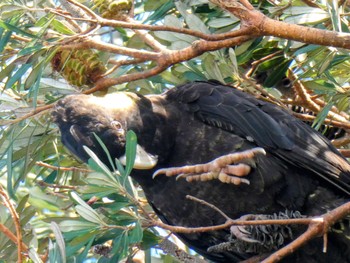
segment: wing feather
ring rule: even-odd
[[[248,94],[242,92],[231,87],[220,84],[216,82],[195,82],[180,86],[171,90],[167,94],[167,99],[177,101],[182,104],[198,118],[206,124],[227,130],[248,140],[255,142],[256,146],[263,147],[267,152],[292,165],[313,171],[327,182],[335,186],[348,195],[350,195],[350,165],[345,159],[327,139],[307,125],[276,105],[261,101]]]

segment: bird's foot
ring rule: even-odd
[[[164,174],[169,177],[173,176],[177,176],[176,179],[185,178],[188,182],[203,181],[208,181],[216,179],[224,183],[226,183],[238,185],[242,183],[246,184],[250,183],[248,179],[242,178],[250,173],[252,167],[247,164],[243,163],[239,163],[240,161],[254,158],[258,154],[266,154],[264,149],[260,148],[255,148],[248,150],[244,151],[230,154],[217,158],[210,162],[203,164],[183,166],[181,167],[166,168],[157,170],[153,175],[153,179],[160,174]]]
[[[234,251],[240,253],[267,253],[278,249],[285,245],[285,243],[293,239],[293,235],[299,226],[294,227],[290,225],[279,225],[239,225],[231,226],[230,230],[231,234],[228,241],[208,248],[208,252],[215,252]],[[285,211],[277,214],[269,215],[245,215],[238,219],[241,220],[258,220],[281,219],[285,219],[302,218],[303,216],[297,211]]]

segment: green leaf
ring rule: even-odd
[[[294,6],[284,10],[284,15],[288,15],[287,16],[284,20],[285,22],[293,24],[314,24],[319,23],[326,20],[330,17],[328,13],[325,11],[319,8],[315,8],[302,6]]]
[[[4,21],[0,20],[0,27],[1,27],[10,31],[12,31],[18,34],[23,35],[28,37],[37,39],[38,37],[29,33],[26,32],[17,27],[10,24]]]
[[[288,69],[290,65],[293,60],[288,60],[286,59],[285,61],[281,63],[279,67],[276,68],[273,73],[268,76],[264,82],[264,86],[268,87],[272,87],[273,86],[285,76]]]
[[[73,31],[64,24],[58,20],[57,19],[53,19],[51,23],[51,24],[56,31],[63,34],[69,35],[73,35],[76,33]]]
[[[120,185],[114,176],[109,176],[104,173],[98,172],[92,172],[87,175],[86,181],[90,184],[98,185],[99,186],[104,188],[102,189],[112,189],[119,188],[120,186]],[[86,192],[84,189],[83,192]]]
[[[335,103],[329,102],[317,115],[312,125],[313,128],[317,130],[319,130],[320,129],[330,110],[334,104]]]
[[[9,77],[8,81],[6,82],[5,89],[11,88],[14,84],[22,78],[25,74],[32,66],[31,64],[27,64],[25,63],[20,67],[12,77]]]
[[[16,64],[17,63],[13,62],[11,63],[5,68],[1,71],[0,72],[0,81],[1,81],[5,78],[10,76],[11,72],[16,68]]]
[[[126,159],[125,176],[128,176],[131,172],[133,168],[135,160],[136,154],[137,137],[134,131],[129,130],[126,135]]]
[[[35,263],[41,263],[43,262],[40,257],[40,256],[37,252],[33,247],[29,248],[28,253],[28,254],[31,260]]]
[[[79,205],[76,206],[76,209],[79,214],[85,219],[90,222],[91,222],[102,225],[106,225],[106,224],[95,210],[93,209],[81,199],[77,193],[73,192],[70,193],[71,196]]]
[[[57,243],[53,243],[50,238],[49,243],[49,247],[48,262],[51,263],[63,262],[64,259],[63,258],[60,252],[60,249]]]
[[[5,32],[1,32],[0,37],[0,53],[3,52],[4,49],[9,40],[10,40],[12,33],[11,31],[7,31]],[[4,31],[3,29],[1,30],[1,27],[0,29],[1,31]]]
[[[128,236],[126,232],[122,232],[122,234],[121,235],[116,237],[113,241],[113,245],[112,247],[111,254],[115,254],[121,256],[118,258],[122,258],[126,256],[126,253],[128,249],[128,244],[129,244],[128,240]]]
[[[92,239],[96,239],[95,238],[98,233],[101,233],[101,230],[97,229],[96,229],[82,235],[80,235],[73,239],[71,240],[73,241],[69,242],[69,246],[79,246],[83,245],[87,243]]]
[[[93,170],[102,172],[106,174],[107,175],[112,176],[111,172],[107,166],[100,160],[94,152],[90,150],[87,146],[83,145],[83,147],[84,149],[91,158],[88,160],[88,164]]]
[[[41,44],[36,44],[34,45],[30,45],[25,48],[22,49],[18,54],[22,56],[30,55],[35,53],[39,53],[37,52],[43,50],[43,45]],[[41,51],[40,56],[42,53]]]
[[[143,232],[143,236],[141,244],[141,248],[144,250],[149,249],[156,245],[157,244],[162,241],[162,239],[159,235],[159,233],[155,233],[147,229],[146,228]]]
[[[58,247],[62,260],[61,262],[64,263],[66,262],[65,248],[65,244],[63,236],[57,223],[53,221],[51,223],[51,228],[54,234],[56,239],[56,243],[58,246]]]
[[[85,221],[77,220],[65,220],[61,222],[60,221],[59,226],[62,232],[68,232],[85,230],[90,231],[97,228],[100,228],[100,225],[95,223]]]
[[[86,244],[85,248],[82,253],[79,254],[77,258],[77,262],[85,262],[85,260],[87,256],[94,241],[94,237],[92,237],[88,243],[89,244]]]
[[[143,22],[146,23],[156,21],[160,19],[160,18],[164,18],[165,14],[170,10],[174,8],[175,8],[174,2],[172,1],[165,1],[165,2],[161,7],[154,10],[154,12]]]
[[[139,222],[136,222],[135,227],[128,231],[129,244],[130,243],[139,243],[142,239],[143,235],[143,231],[141,226]]]
[[[105,153],[106,154],[111,166],[112,166],[113,170],[115,170],[115,167],[113,161],[109,152],[106,146],[102,140],[94,133],[93,134],[94,136],[98,142],[100,146],[101,146]]]
[[[286,58],[282,55],[280,55],[272,58],[263,62],[259,65],[258,70],[261,72],[266,71],[270,69],[274,69],[278,67],[281,63],[285,62]]]
[[[13,187],[13,181],[12,183],[13,177],[12,165],[13,149],[13,144],[11,143],[7,151],[7,191],[10,197],[16,200],[16,199]],[[10,135],[10,141],[13,141],[14,139],[14,129],[13,129]]]

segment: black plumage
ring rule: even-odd
[[[308,126],[277,106],[257,99],[250,95],[216,82],[194,82],[174,88],[161,95],[144,96],[131,93],[120,93],[100,98],[83,95],[72,95],[58,101],[52,114],[61,131],[62,141],[71,152],[86,162],[88,157],[82,146],[86,145],[108,164],[108,160],[95,138],[94,133],[102,139],[113,157],[122,157],[125,153],[125,131],[132,130],[138,135],[138,144],[151,156],[157,157],[157,163],[141,170],[135,168],[131,175],[142,187],[148,200],[162,221],[173,225],[198,227],[222,224],[226,221],[219,213],[208,207],[186,199],[186,195],[191,195],[215,205],[233,219],[249,214],[270,218],[279,213],[298,214],[305,216],[319,215],[347,201],[350,194],[350,165],[331,144],[328,140]],[[161,175],[152,180],[152,174],[156,169],[204,163],[223,155],[256,147],[263,147],[267,155],[259,155],[244,162],[253,168],[246,177],[251,183],[236,185],[223,183],[217,180],[190,183]],[[221,231],[178,235],[187,244],[205,257],[218,262],[238,262],[261,252],[257,251],[231,248],[215,250],[215,246],[232,241],[232,236],[229,229]],[[344,233],[344,231],[334,231],[329,234],[327,254],[322,253],[322,238],[315,239],[286,259],[292,262],[350,262],[350,241]],[[287,235],[280,246],[302,231],[304,227],[291,227],[292,235]],[[266,253],[266,249],[260,253]]]

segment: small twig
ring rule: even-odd
[[[207,202],[201,199],[199,199],[195,197],[190,195],[186,195],[186,198],[190,200],[194,201],[207,206],[221,214],[226,220],[230,220],[232,219],[228,216],[221,210],[214,205]]]
[[[7,125],[14,124],[27,119],[31,117],[35,116],[39,114],[43,114],[46,111],[52,108],[53,106],[53,104],[49,104],[51,105],[47,105],[38,107],[29,113],[17,118],[13,120],[9,120],[1,121],[0,125]]]
[[[294,241],[270,255],[267,259],[262,262],[266,263],[270,263],[278,261],[287,255],[293,253],[296,249],[312,239],[319,236],[326,235],[330,227],[338,221],[350,214],[350,202],[348,202],[323,215],[318,217],[308,218],[284,219],[262,220],[233,220],[231,219],[217,207],[203,200],[190,196],[185,196],[189,199],[198,202],[211,208],[220,213],[227,220],[224,224],[206,227],[189,227],[173,226],[157,221],[152,222],[153,226],[157,226],[175,233],[187,233],[185,234],[206,232],[227,229],[233,225],[285,225],[298,224],[309,225],[308,229]],[[327,237],[323,240],[327,241]],[[325,242],[324,246],[326,246]]]
[[[284,53],[282,52],[284,51],[280,50],[276,52],[275,52],[264,57],[251,63],[251,67],[252,66],[247,72],[245,75],[246,78],[250,78],[257,68],[261,63],[270,59],[274,57],[279,54]]]
[[[181,262],[190,263],[207,263],[207,261],[200,258],[199,257],[190,255],[183,250],[181,249],[172,242],[166,238],[164,238],[157,246],[167,254],[171,255],[175,258]]]
[[[337,121],[330,119],[326,118],[324,121],[325,124],[330,125],[341,128],[346,129],[350,129],[350,123],[349,121],[345,122]],[[300,113],[295,112],[292,112],[293,115],[298,118],[304,121],[313,122],[315,119],[317,117],[312,115]]]
[[[79,187],[75,186],[66,185],[50,184],[43,181],[39,181],[37,183],[39,186],[43,186],[51,188],[64,189],[73,190],[75,190]]]
[[[76,171],[88,173],[93,171],[91,170],[82,168],[74,167],[66,167],[56,166],[45,163],[41,161],[37,161],[35,164],[39,166],[47,168],[58,171]]]
[[[349,158],[350,158],[350,149],[338,149],[338,150],[344,157]]]
[[[296,218],[292,219],[282,219],[260,220],[233,220],[231,219],[222,224],[213,226],[199,227],[186,227],[169,225],[159,221],[153,221],[150,226],[157,226],[175,233],[186,233],[184,234],[201,233],[215,231],[219,230],[226,229],[234,225],[250,225],[248,226],[255,225],[285,225],[296,224],[307,225],[311,223],[311,222],[316,219],[312,218]]]
[[[76,42],[65,44],[61,42],[56,43],[59,44],[61,49],[66,49],[70,50],[75,49],[88,49],[93,48],[102,51],[128,56],[135,58],[145,59],[150,60],[157,60],[159,57],[159,53],[150,51],[141,50],[130,48],[115,45],[103,42],[95,39],[85,38],[84,37],[83,41]]]
[[[71,1],[63,0],[59,0],[59,1],[64,8],[69,12],[75,16],[80,17],[88,18],[85,13],[85,12],[82,11],[81,8],[80,8],[75,5],[73,5]]]
[[[63,0],[66,1],[79,8],[81,9],[79,10],[82,10],[88,15],[94,19],[98,18],[97,17],[97,15],[91,10],[86,6],[75,1],[71,0]]]
[[[104,77],[110,74],[119,68],[119,67],[129,65],[133,65],[141,63],[147,61],[147,59],[128,59],[126,60],[117,60],[119,61],[113,60],[109,60],[108,62],[109,64],[113,64],[114,66],[107,70],[102,76],[103,77]]]
[[[0,225],[0,231],[5,235],[13,242],[17,245],[19,243],[17,243],[18,241],[16,235],[13,234],[5,225],[1,224]],[[23,252],[27,252],[28,250],[28,248],[26,244],[22,243]]]
[[[158,52],[159,52],[166,49],[163,45],[158,42],[153,36],[147,33],[147,31],[141,30],[134,30],[135,33],[149,46],[154,50]],[[134,23],[137,24],[138,22],[133,19],[129,17],[126,17],[125,20],[130,23]]]
[[[350,143],[350,136],[347,132],[346,136],[345,136],[341,138],[332,140],[332,144],[336,147],[340,147],[346,145]]]
[[[22,251],[25,251],[23,245],[22,239],[22,235],[19,217],[7,194],[1,185],[0,186],[0,194],[4,202],[4,204],[9,210],[15,226],[16,230],[17,250],[17,254],[18,258],[17,261],[18,263],[22,263],[23,262],[23,258]]]

